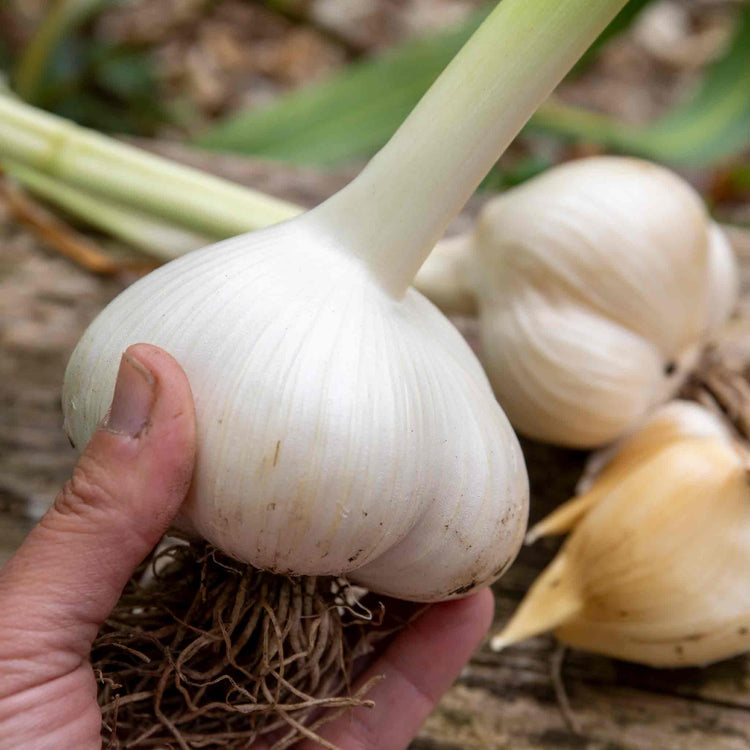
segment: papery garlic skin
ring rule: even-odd
[[[648,460],[640,461],[614,485],[601,476],[607,490],[576,526],[555,560],[539,577],[503,632],[493,639],[495,649],[553,628],[558,639],[571,646],[658,667],[698,666],[750,650],[750,587],[746,576],[750,567],[750,492],[746,460],[729,441],[704,437],[669,442]]]
[[[721,230],[711,222],[694,189],[670,171],[645,161],[616,157],[594,157],[559,166],[490,202],[479,217],[472,240],[477,258],[473,277],[480,308],[482,358],[498,399],[516,428],[530,437],[572,447],[593,447],[610,442],[638,423],[649,410],[674,394],[695,360],[708,332],[721,326],[737,301],[737,267]]]
[[[734,443],[734,437],[728,425],[714,413],[693,401],[676,399],[658,407],[635,429],[630,431],[613,444],[590,455],[584,474],[576,487],[577,494],[587,493],[594,481],[601,488],[600,478],[618,476],[634,468],[637,463],[652,458],[655,452],[663,449],[670,443],[690,438],[709,438],[730,444]]]
[[[435,247],[428,258],[419,270],[413,282],[414,287],[420,291],[447,315],[471,316],[477,314],[477,301],[473,281],[475,261],[473,245],[473,234],[469,232],[442,239]]]
[[[347,575],[354,581],[384,594],[422,602],[450,598],[493,581],[514,558],[525,531],[528,496],[527,476],[517,439],[496,401],[482,369],[466,343],[436,308],[413,289],[397,301],[374,283],[367,266],[324,243],[312,246],[302,218],[222,243],[170,263],[127,289],[92,323],[73,354],[66,375],[63,401],[66,429],[76,445],[84,446],[108,408],[121,353],[136,341],[156,344],[171,353],[185,369],[195,397],[199,447],[194,484],[184,512],[199,534],[236,557],[266,570],[307,575]]]
[[[715,332],[722,328],[729,318],[740,296],[740,276],[739,265],[726,235],[716,223],[712,222],[709,228],[708,284],[706,321],[709,332]]]
[[[728,446],[708,441],[687,441],[668,448],[659,460],[645,467],[641,475],[614,491],[610,502],[595,508],[581,525],[581,534],[572,539],[568,554],[590,568],[590,560],[599,559],[598,570],[586,583],[589,600],[578,621],[564,623],[555,631],[559,639],[573,646],[655,666],[703,665],[750,650],[750,588],[746,577],[750,566],[750,489],[747,482],[747,471],[738,454]],[[608,558],[604,553],[613,551],[613,533],[628,550]],[[658,494],[672,480],[667,503]],[[628,496],[637,487],[643,491],[638,501]],[[652,482],[651,492],[644,490]]]
[[[675,400],[659,407],[636,429],[621,438],[612,445],[592,454],[587,462],[586,469],[576,488],[577,496],[561,505],[530,529],[526,536],[526,543],[531,544],[541,537],[569,532],[595,504],[603,498],[640,464],[652,460],[655,455],[671,444],[688,439],[699,438],[710,439],[730,446],[734,445],[734,438],[727,425],[712,412],[694,402],[682,400]]]

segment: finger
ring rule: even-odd
[[[321,730],[320,735],[334,745],[345,749],[368,750],[401,750],[407,747],[429,714],[460,673],[491,624],[494,606],[493,597],[488,589],[466,598],[434,605],[407,627],[393,642],[382,655],[357,681],[354,690],[378,674],[386,677],[365,696],[376,703],[373,709],[362,708],[354,709]],[[304,750],[314,750],[314,743],[304,743]]]
[[[189,385],[182,369],[173,358],[158,348],[143,344],[131,347],[122,358],[110,413],[104,426],[97,430],[76,466],[73,475],[42,520],[0,574],[0,627],[32,622],[37,635],[49,631],[67,642],[56,642],[54,647],[87,653],[97,630],[116,602],[132,571],[160,539],[185,497],[191,479],[195,448],[195,417]]]

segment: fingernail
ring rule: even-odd
[[[155,397],[155,379],[151,372],[139,361],[134,357],[126,353],[122,356],[110,411],[103,426],[109,431],[133,437],[137,436],[143,429],[149,420]]]

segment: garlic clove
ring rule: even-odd
[[[653,383],[660,380],[663,367],[662,358],[654,346],[624,327],[562,298],[522,283],[515,290],[508,289],[502,304],[496,307],[482,306],[480,334],[482,357],[489,364],[487,371],[498,399],[514,425],[529,437],[579,447],[605,443],[622,431],[622,425],[633,423],[650,408],[654,398]],[[575,409],[575,418],[571,419],[571,409]]]
[[[490,641],[490,648],[495,651],[500,651],[508,646],[534,636],[568,621],[578,615],[584,605],[583,597],[576,580],[568,571],[569,564],[564,555],[559,555],[543,572],[533,584],[511,620],[502,632],[492,637]]]
[[[544,537],[563,534],[569,532],[603,496],[603,492],[591,490],[562,504],[550,514],[530,528],[525,537],[525,544],[530,545],[534,543],[539,539]]]
[[[470,316],[477,314],[477,302],[473,287],[472,273],[474,269],[473,234],[469,232],[441,240],[435,247],[426,261],[419,270],[413,282],[414,286],[442,310],[445,314]]]
[[[553,628],[558,639],[571,646],[657,667],[700,665],[732,656],[750,648],[750,589],[747,585],[747,572],[750,568],[750,490],[744,458],[727,441],[703,437],[677,440],[633,468],[595,504],[575,528],[556,559],[534,585],[508,625],[492,643],[503,647],[522,638]]]
[[[533,526],[526,535],[526,543],[531,544],[542,537],[565,533],[571,530],[588,511],[639,464],[652,458],[656,453],[672,443],[689,438],[709,438],[732,445],[733,437],[726,425],[716,416],[696,403],[682,400],[675,400],[657,409],[639,428],[617,441],[614,445],[595,454],[589,461],[589,467],[594,467],[593,471],[588,470],[579,484],[579,495],[563,504],[541,521]]]

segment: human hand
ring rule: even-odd
[[[88,656],[98,629],[115,604],[132,572],[158,542],[177,512],[189,488],[195,452],[195,417],[189,385],[181,367],[162,350],[144,344],[131,347],[123,357],[109,417],[89,443],[72,476],[44,517],[0,573],[0,750],[85,749],[101,747],[101,716],[96,698],[96,681]],[[485,591],[464,599],[433,606],[404,630],[360,679],[360,683],[379,673],[387,677],[367,694],[376,704],[374,709],[356,709],[321,729],[321,737],[345,750],[393,750],[406,747],[434,705],[457,676],[490,624],[493,596]],[[304,750],[319,746],[304,742]]]

